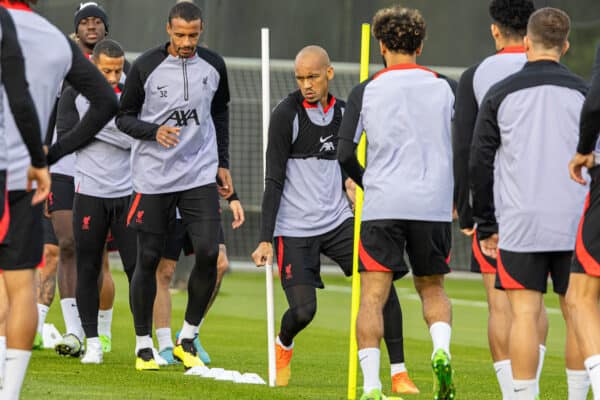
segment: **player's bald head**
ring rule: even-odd
[[[295,59],[295,65],[298,65],[300,63],[309,63],[314,64],[320,68],[325,68],[330,66],[330,61],[329,56],[326,50],[319,46],[315,45],[311,45],[305,47],[298,52]]]

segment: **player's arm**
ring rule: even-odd
[[[469,176],[473,199],[473,217],[477,225],[478,237],[483,240],[499,232],[495,216],[495,210],[493,198],[494,170],[494,163],[496,152],[500,145],[500,133],[497,121],[497,107],[490,96],[486,96],[479,111],[476,121],[469,163]]]
[[[41,130],[39,120],[33,100],[29,91],[25,73],[25,64],[12,18],[3,7],[0,11],[0,22],[2,29],[1,51],[0,62],[2,74],[1,78],[7,95],[9,105],[16,124],[31,157],[31,165],[36,168],[42,168],[46,166],[46,158],[42,147]]]
[[[592,153],[596,145],[600,131],[600,44],[597,51],[593,77],[591,87],[587,95],[582,109],[580,121],[580,136],[576,154],[569,164],[569,171],[572,179],[581,184],[587,184],[582,175],[582,168],[585,167],[589,169],[594,166],[594,157]]]
[[[97,68],[85,58],[76,44],[69,40],[73,56],[72,65],[65,79],[75,90],[83,95],[90,103],[88,110],[76,126],[62,137],[48,150],[48,162],[52,164],[65,155],[73,152],[88,143],[110,120],[116,113],[118,109],[118,104],[113,90]]]
[[[80,122],[80,116],[75,104],[75,100],[78,94],[72,87],[67,87],[59,99],[56,118],[57,141],[61,140],[69,132]]]
[[[48,125],[46,131],[44,141],[44,145],[48,148],[51,146],[54,138],[54,132],[56,125],[57,114],[60,97],[57,97],[51,112]]]
[[[349,178],[362,188],[362,178],[364,171],[363,167],[359,163],[356,154],[356,148],[361,136],[363,129],[361,116],[362,102],[364,89],[368,81],[355,87],[350,94],[347,102],[346,107],[339,131],[338,154],[338,159],[343,170]]]
[[[270,261],[268,257],[272,257],[272,244],[276,221],[286,177],[287,162],[291,153],[293,130],[293,122],[295,111],[285,100],[277,106],[271,116],[268,133],[268,142],[266,154],[266,164],[265,189],[262,203],[261,226],[259,241],[259,246],[253,254],[253,259],[257,266],[261,266]]]
[[[227,200],[233,215],[232,228],[237,230],[245,221],[245,214],[240,200],[236,192],[234,191],[231,196],[226,199]]]
[[[220,77],[218,87],[214,95],[211,105],[211,116],[215,127],[218,155],[218,172],[221,182],[219,186],[219,192],[223,198],[229,197],[233,192],[233,185],[229,169],[229,106],[230,96],[226,66],[223,60],[220,58],[216,66]]]
[[[116,118],[116,126],[123,132],[136,139],[153,141],[157,140],[157,136],[160,125],[140,120],[138,117],[145,101],[145,93],[144,84],[138,63],[134,62],[126,79],[123,91],[121,95],[119,111]]]
[[[455,200],[455,204],[459,219],[459,224],[461,229],[468,229],[473,228],[474,224],[470,202],[469,173],[469,160],[470,152],[478,109],[478,105],[474,94],[473,85],[473,76],[475,71],[475,67],[471,67],[464,72],[459,81],[455,101],[455,110],[452,131],[453,163]]]

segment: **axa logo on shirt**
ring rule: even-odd
[[[169,121],[173,121],[175,127],[183,127],[188,126],[188,123],[195,123],[197,126],[200,125],[198,114],[196,109],[192,109],[188,110],[174,110],[164,121],[161,125],[166,125]]]

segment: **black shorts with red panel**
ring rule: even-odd
[[[42,221],[43,227],[43,239],[44,245],[51,245],[58,246],[58,239],[55,233],[52,223],[51,219],[44,216]]]
[[[395,280],[409,273],[404,258],[404,250],[407,253],[413,275],[420,277],[446,274],[450,272],[449,266],[451,247],[451,222],[405,220],[373,220],[371,221],[362,221],[359,248],[359,272],[392,272]]]
[[[6,189],[6,171],[0,171],[0,245],[1,247],[8,232],[10,219],[8,191]]]
[[[496,264],[496,260],[484,254],[481,249],[481,245],[477,235],[476,231],[473,236],[472,246],[471,265],[471,272],[477,273],[490,274],[496,274],[497,265]]]
[[[582,217],[581,218],[576,239],[575,254],[571,268],[571,272],[578,273],[584,273],[591,276],[600,277],[600,166],[595,166],[588,171],[592,179],[590,186],[590,191],[586,199]]]
[[[281,284],[284,289],[296,285],[307,285],[319,288],[324,288],[320,272],[322,254],[330,258],[339,265],[346,276],[352,275],[354,224],[354,218],[349,218],[337,227],[326,233],[317,236],[301,237],[277,236],[275,240],[275,246]]]
[[[52,181],[51,188],[48,198],[47,204],[48,212],[51,213],[55,211],[68,210],[72,210],[75,191],[74,182],[74,178],[71,176],[53,173],[51,176]]]
[[[41,266],[43,262],[43,206],[42,204],[34,205],[31,204],[34,192],[18,191],[10,191],[8,194],[8,209],[9,215],[8,230],[2,241],[0,248],[0,269],[5,270],[15,270],[32,269]],[[4,208],[6,213],[6,201],[4,201]]]
[[[532,252],[514,252],[500,249],[498,253],[496,281],[494,286],[498,289],[509,290],[521,290],[526,289],[546,293],[547,288],[548,276],[552,279],[554,292],[560,295],[564,295],[568,287],[570,267],[573,253],[572,251]]]

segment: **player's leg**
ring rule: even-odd
[[[159,355],[166,360],[168,364],[174,364],[176,362],[173,356],[174,344],[172,339],[171,322],[171,315],[172,307],[171,303],[170,284],[173,276],[175,272],[177,260],[171,258],[172,256],[165,253],[159,263],[156,273],[157,289],[156,296],[153,308],[153,318],[158,344]]]
[[[0,269],[0,389],[3,385],[3,380],[5,367],[6,349],[7,351],[6,342],[6,321],[8,314],[8,294],[7,296],[3,275]]]
[[[361,274],[361,286],[360,305],[357,320],[357,331],[358,355],[363,375],[363,390],[365,398],[372,397],[381,392],[382,386],[379,375],[380,365],[380,343],[384,333],[383,309],[386,302],[389,297],[389,291],[392,284],[392,272],[373,272],[363,271]]]
[[[394,285],[392,285],[389,297],[383,309],[384,327],[384,338],[390,362],[390,369],[392,381],[392,392],[403,394],[418,394],[419,390],[409,376],[405,365],[404,350],[402,312]],[[321,251],[339,265],[346,276],[351,276],[352,272],[354,233],[354,219],[348,219],[337,228],[322,237]]]
[[[392,281],[406,274],[408,270],[403,258],[403,251],[406,241],[406,226],[400,221],[388,220],[362,221],[359,248],[359,270],[361,274],[361,290],[360,305],[357,322],[357,336],[359,351],[359,357],[364,380],[364,398],[374,398],[381,393],[381,382],[379,378],[380,356],[380,342],[385,333],[383,310],[389,302],[390,306],[395,302],[389,291],[393,286]]]
[[[115,297],[115,286],[111,271],[110,272],[109,253],[106,246],[103,253],[102,271],[100,277],[101,284],[100,287],[100,299],[98,317],[98,332],[103,352],[110,352],[112,347],[112,335],[111,331],[112,325],[113,309]]]
[[[452,310],[450,301],[444,289],[444,275],[450,272],[448,264],[451,246],[451,224],[444,222],[406,221],[407,233],[407,251],[413,270],[415,288],[421,300],[424,319],[429,329],[433,345],[432,366],[436,380],[435,395],[437,399],[450,399],[454,398],[453,372],[450,361],[450,349]]]
[[[534,399],[538,394],[538,388],[537,373],[539,361],[539,344],[540,333],[538,329],[543,300],[543,295],[546,291],[547,285],[547,277],[550,270],[549,260],[546,253],[523,253],[500,250],[497,259],[498,268],[496,286],[505,290],[511,305],[511,313],[513,317],[509,342],[509,352],[513,374],[513,390],[516,399]]]
[[[183,325],[174,352],[174,356],[183,362],[185,369],[198,365],[204,365],[198,356],[194,343],[200,322],[205,314],[216,284],[218,249],[218,236],[220,221],[218,195],[215,184],[211,184],[189,190],[180,193],[178,207],[194,250],[195,262],[188,281],[188,302],[186,308]]]
[[[58,241],[59,249],[59,260],[57,278],[62,311],[65,324],[65,336],[69,343],[73,338],[69,335],[74,335],[79,341],[83,341],[83,331],[77,309],[75,296],[76,292],[77,274],[75,254],[75,243],[73,233],[73,223],[72,212],[74,192],[73,178],[62,175],[52,174],[52,197],[49,197],[48,210],[51,215],[52,224]],[[58,351],[64,346],[60,346],[55,349]]]
[[[43,348],[43,328],[49,308],[53,301],[56,290],[56,280],[59,250],[58,245],[58,241],[54,233],[51,222],[48,218],[43,218],[44,232],[44,264],[43,268],[38,269],[36,284],[36,291],[38,314],[38,322],[37,331],[34,342],[33,349],[39,349]]]
[[[151,334],[152,326],[152,313],[156,292],[156,270],[163,252],[170,222],[175,220],[175,207],[176,195],[172,194],[142,195],[135,193],[127,218],[127,225],[137,231],[137,251],[135,268],[132,276],[130,288],[130,303],[133,315],[136,338],[136,370],[155,370],[159,368],[154,357]]]
[[[0,398],[18,398],[31,355],[31,351],[37,325],[37,315],[35,285],[35,268],[41,263],[43,255],[43,244],[42,205],[31,206],[33,193],[22,191],[9,192],[10,214],[11,219],[6,237],[5,245],[0,247],[0,267],[3,271],[3,275],[8,301],[8,314],[6,318],[6,340],[7,344],[5,368],[2,390],[0,388]]]
[[[108,200],[76,193],[74,201],[73,214],[73,226],[76,245],[77,273],[77,286],[76,293],[77,305],[82,324],[87,340],[86,353],[82,359],[82,363],[98,364],[102,362],[102,348],[98,333],[99,290],[98,281],[102,271],[102,263],[106,237],[109,230],[110,216],[106,206]]]

